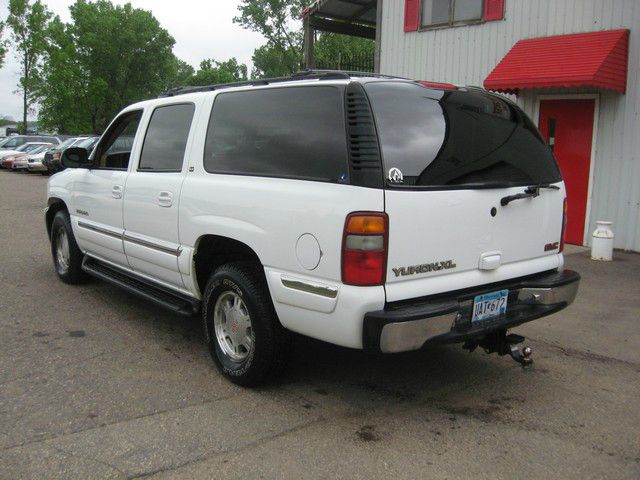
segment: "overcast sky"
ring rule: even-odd
[[[203,58],[212,58],[219,60],[224,60],[235,56],[241,63],[250,64],[253,50],[265,42],[260,35],[244,29],[231,21],[236,16],[239,0],[128,0],[135,7],[151,11],[160,23],[175,39],[174,53],[179,58],[197,67]],[[14,93],[18,79],[18,65],[11,51],[7,53],[4,66],[0,70],[0,116],[9,115],[19,120],[22,116],[21,97]],[[75,0],[44,0],[49,9],[66,21],[70,20],[68,8]],[[8,0],[0,0],[0,16],[6,19]],[[125,4],[126,0],[111,0],[117,4]]]

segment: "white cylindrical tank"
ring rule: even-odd
[[[597,227],[592,235],[591,259],[601,261],[611,261],[612,259],[614,242],[614,233],[611,227],[613,222],[607,221],[596,221]]]

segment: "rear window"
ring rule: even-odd
[[[441,92],[410,83],[379,82],[365,85],[375,117],[386,171],[396,168],[402,173],[402,184],[412,186],[485,188],[557,182],[561,180],[560,172],[551,152],[531,120],[516,106],[495,96],[478,92],[452,91]]]
[[[334,182],[347,179],[346,141],[343,108],[343,97],[340,88],[328,86],[279,88],[223,93],[216,97],[208,128],[204,158],[204,167],[207,172],[298,178]]]

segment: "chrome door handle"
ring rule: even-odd
[[[158,201],[158,205],[162,207],[169,207],[172,205],[172,201],[173,195],[171,192],[167,191],[161,191],[158,196],[157,201]]]
[[[112,197],[118,199],[122,198],[122,191],[123,187],[120,185],[113,185],[112,188]]]

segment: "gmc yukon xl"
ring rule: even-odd
[[[530,364],[530,349],[517,347],[524,338],[506,332],[515,326],[560,311],[575,299],[580,276],[563,268],[564,184],[555,158],[531,120],[510,100],[474,87],[450,88],[391,77],[308,70],[287,78],[175,90],[159,98],[128,106],[113,120],[90,155],[83,149],[67,149],[61,161],[67,169],[49,178],[46,220],[55,268],[62,281],[75,285],[90,275],[112,283],[183,315],[200,314],[213,360],[225,376],[238,384],[253,385],[269,380],[282,369],[291,347],[290,331],[346,347],[389,353],[415,350],[439,343],[459,342],[470,350],[479,347]]]

